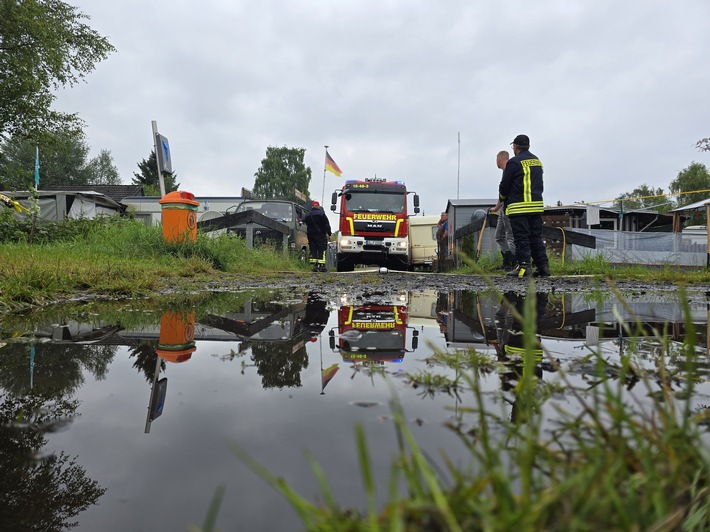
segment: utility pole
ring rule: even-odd
[[[458,132],[458,152],[457,173],[457,193],[456,198],[459,199],[460,197],[459,190],[460,192],[460,144],[461,146],[460,137],[460,132]]]

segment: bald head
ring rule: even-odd
[[[496,165],[499,169],[503,170],[505,167],[509,159],[509,155],[508,151],[504,150],[503,150],[499,152],[498,153],[496,157]]]

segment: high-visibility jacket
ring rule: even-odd
[[[504,170],[499,188],[499,196],[505,207],[505,214],[511,216],[526,214],[542,213],[544,209],[543,198],[543,166],[539,159],[527,150],[509,160]]]

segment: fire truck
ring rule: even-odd
[[[337,271],[352,271],[355,265],[376,265],[398,270],[407,270],[409,266],[408,236],[409,228],[407,205],[407,194],[413,194],[414,213],[419,213],[419,198],[417,194],[407,191],[405,184],[401,181],[388,181],[382,178],[346,181],[342,189],[332,193],[331,210],[336,211],[338,201],[340,197],[339,228],[339,235],[336,255]]]
[[[345,362],[401,362],[407,352],[415,351],[418,346],[418,331],[407,325],[408,319],[406,301],[398,304],[370,303],[349,304],[348,300],[338,308],[338,319],[337,336],[334,329],[329,330],[329,342],[331,350],[339,352]],[[408,329],[411,329],[411,349],[407,349]]]

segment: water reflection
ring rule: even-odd
[[[16,494],[12,511],[26,529],[61,528],[76,519],[85,530],[178,529],[203,518],[211,490],[223,481],[237,502],[222,509],[220,529],[230,529],[237,521],[246,529],[297,529],[297,519],[286,511],[258,511],[262,507],[283,508],[268,488],[249,475],[223,473],[237,461],[226,451],[226,442],[238,441],[277,474],[312,492],[310,467],[299,459],[304,448],[329,465],[335,495],[352,497],[352,476],[358,474],[352,428],[354,423],[366,423],[371,444],[379,450],[375,471],[389,472],[387,460],[396,446],[384,411],[390,392],[383,379],[348,379],[348,372],[375,371],[393,378],[408,414],[415,420],[422,447],[433,456],[443,447],[458,460],[456,438],[442,434],[441,425],[450,417],[451,399],[445,393],[430,393],[425,402],[408,384],[407,375],[432,370],[426,359],[435,351],[476,351],[496,361],[487,374],[479,376],[488,391],[507,405],[507,419],[523,423],[529,414],[528,398],[519,393],[521,381],[529,378],[554,385],[561,366],[583,387],[607,378],[618,379],[613,367],[620,354],[633,351],[641,368],[656,370],[662,341],[675,375],[688,367],[682,343],[693,326],[698,346],[707,351],[708,302],[696,298],[688,303],[686,320],[683,304],[666,295],[645,294],[622,303],[607,295],[538,293],[528,299],[517,293],[465,292],[373,293],[367,296],[345,293],[329,299],[316,292],[211,293],[142,307],[140,303],[72,308],[0,325],[0,458],[4,493]],[[519,319],[528,304],[537,315],[529,324],[536,363],[527,371],[522,363],[525,322]],[[603,373],[586,359],[593,348],[608,360]],[[708,356],[692,360],[701,377],[709,378]],[[463,389],[456,396],[455,406],[471,406],[471,396]],[[707,403],[709,390],[701,385],[695,403]],[[165,495],[164,511],[153,507],[157,491]],[[10,510],[1,509],[0,522],[10,522]],[[170,499],[179,494],[184,504],[168,506]],[[440,369],[457,377],[461,368]],[[141,472],[129,479],[121,470]],[[118,468],[103,465],[113,459]]]
[[[377,296],[375,300],[355,302],[346,294],[341,299],[337,312],[338,326],[329,331],[329,345],[332,351],[337,351],[342,357],[344,362],[357,363],[363,362],[378,363],[401,363],[406,353],[415,351],[418,346],[419,331],[408,325],[408,309],[405,296]]]

